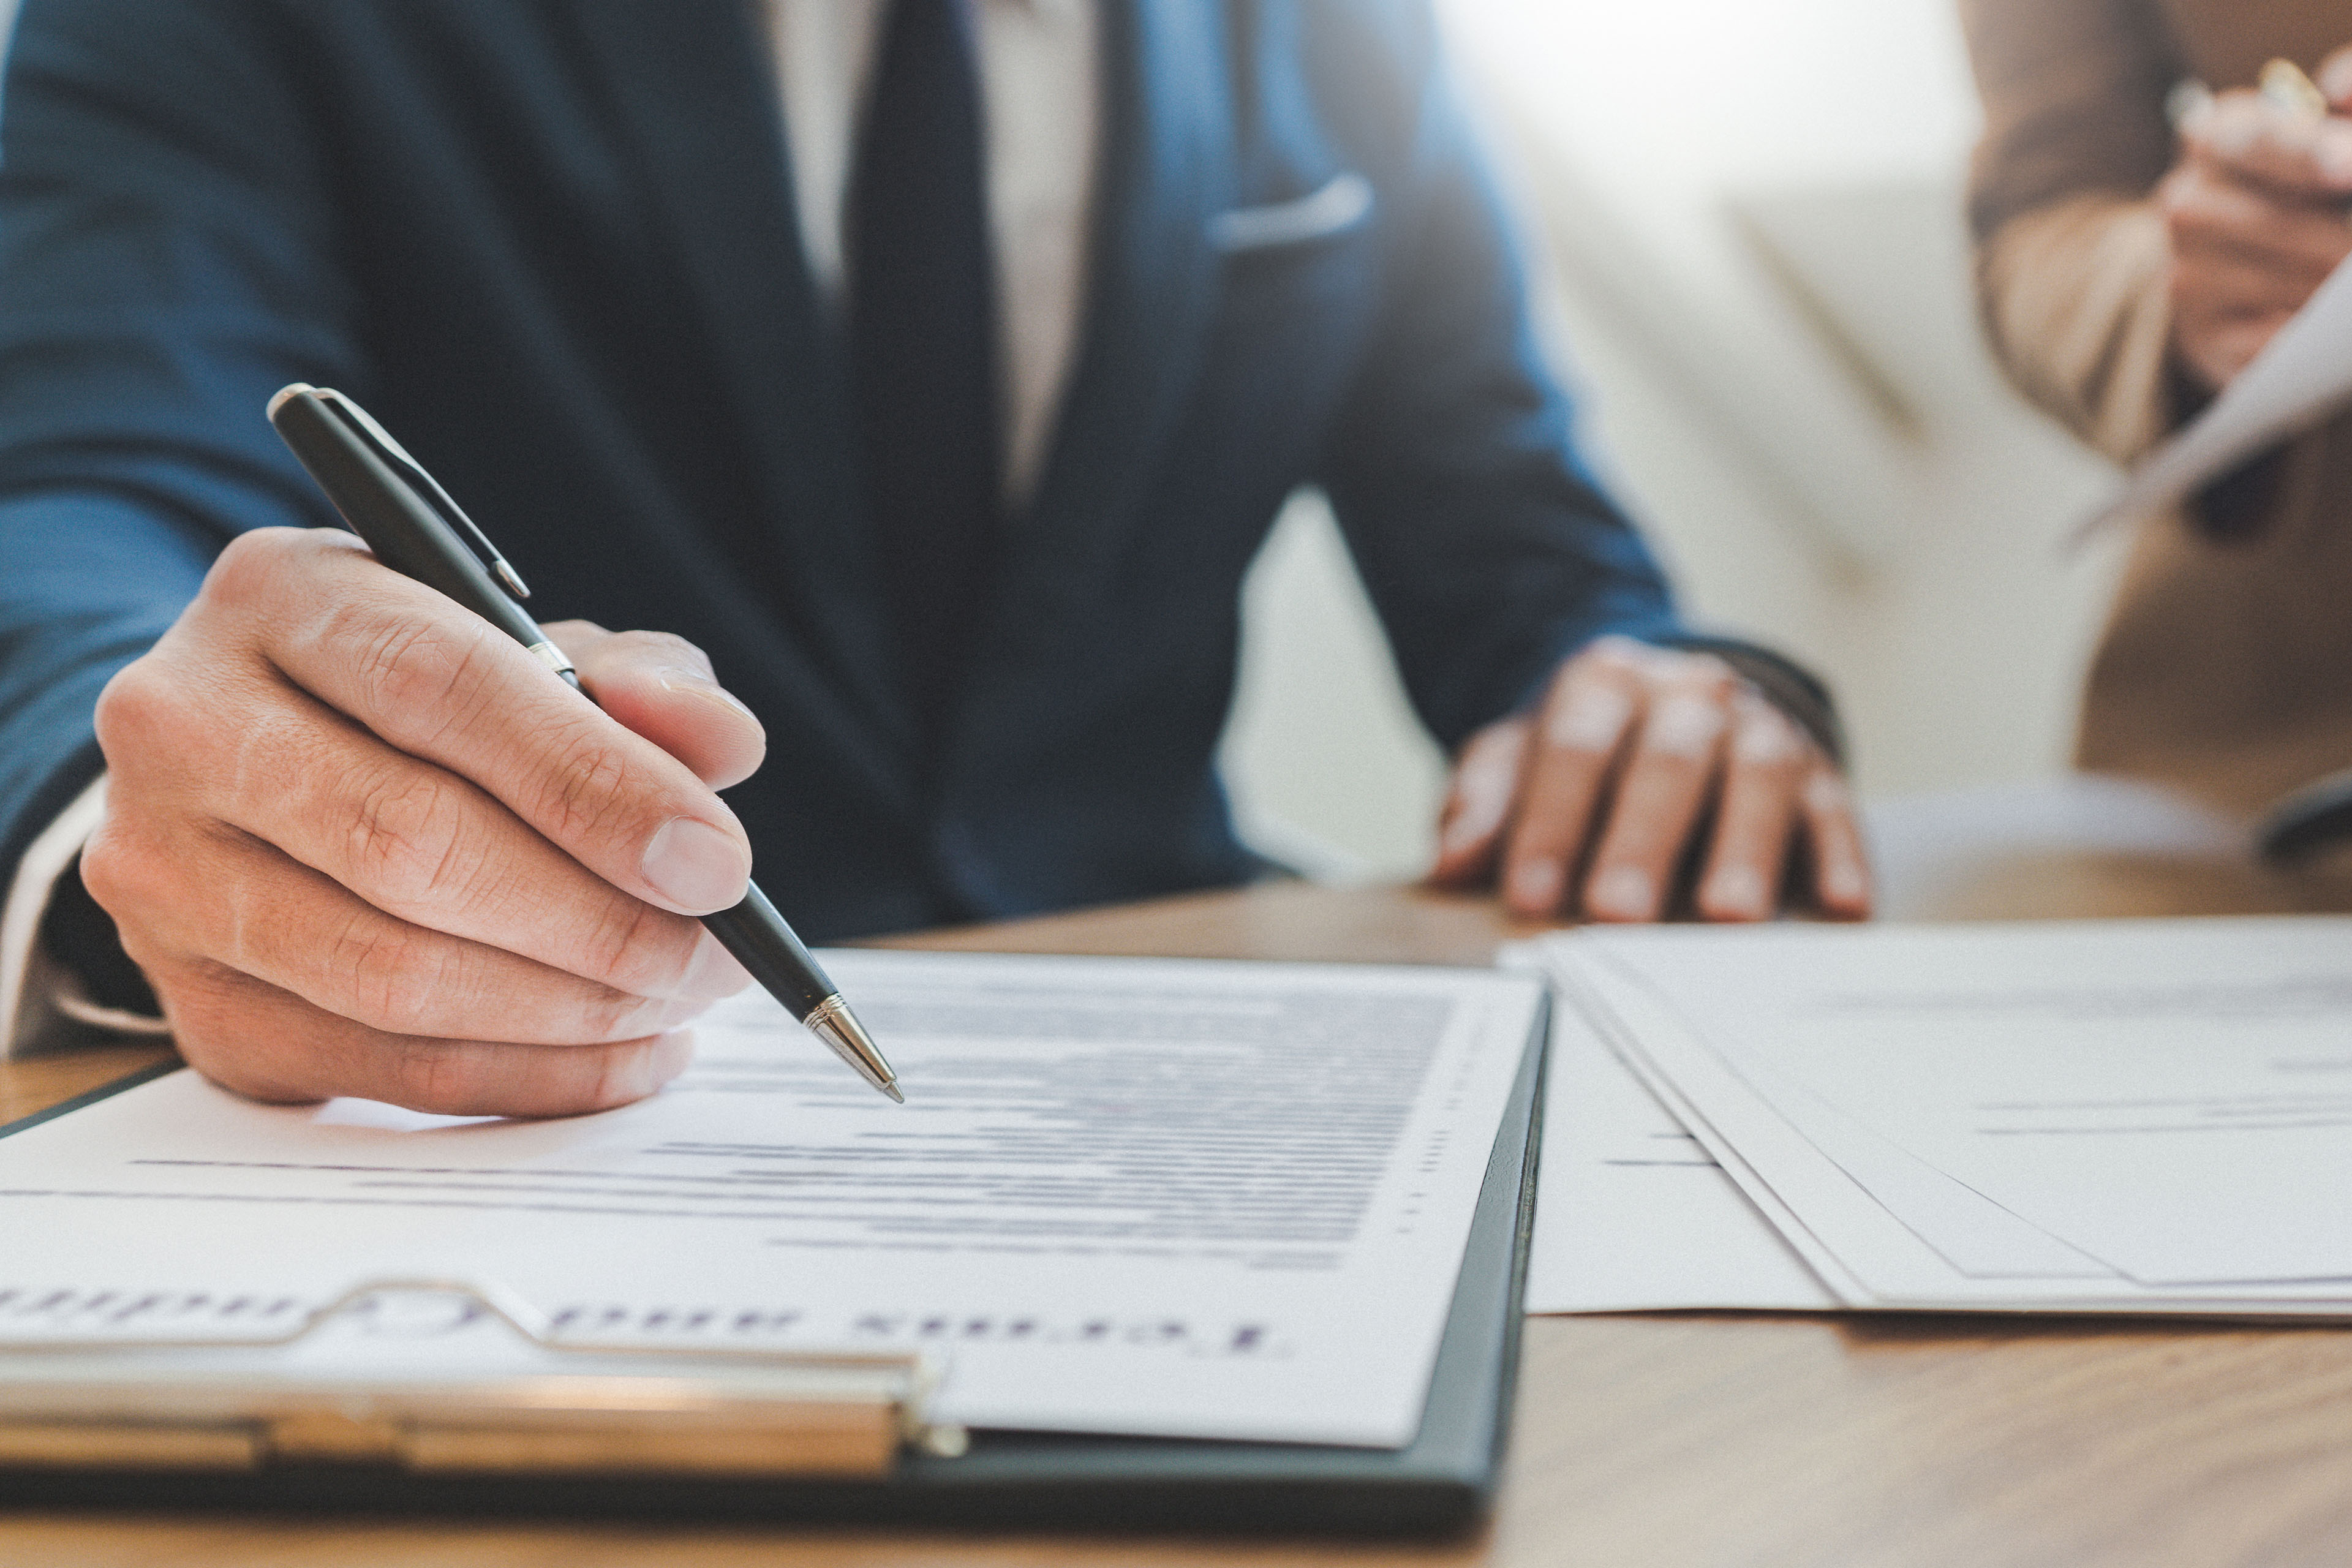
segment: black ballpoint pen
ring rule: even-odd
[[[281,389],[268,405],[269,421],[344,519],[383,564],[437,591],[513,637],[577,690],[581,686],[573,667],[519,605],[529,592],[511,566],[433,479],[356,404],[339,393],[298,383]],[[703,917],[703,923],[757,981],[874,1088],[903,1104],[895,1073],[818,963],[755,883],[737,906]]]

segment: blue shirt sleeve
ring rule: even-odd
[[[266,5],[155,6],[120,0],[28,0],[19,19],[0,106],[0,879],[11,873],[25,847],[100,769],[90,715],[104,681],[158,638],[197,590],[209,562],[230,535],[247,527],[332,521],[262,416],[268,395],[289,380],[338,381],[362,393],[319,158],[278,53]]]
[[[1537,342],[1513,227],[1431,42],[1412,52],[1432,64],[1421,79],[1407,176],[1396,184],[1381,332],[1358,372],[1325,453],[1324,481],[1422,720],[1449,749],[1477,727],[1530,700],[1562,658],[1604,632],[1665,643],[1684,633],[1658,563],[1575,447],[1570,405]]]

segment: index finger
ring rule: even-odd
[[[1545,919],[1559,913],[1628,731],[1640,721],[1643,699],[1643,649],[1605,638],[1563,667],[1541,709],[1504,852],[1502,887],[1506,906],[1522,918]]]
[[[403,751],[446,767],[480,785],[549,840],[615,887],[676,913],[701,914],[730,907],[745,896],[751,864],[749,839],[731,811],[682,763],[602,712],[513,639],[443,596],[383,567],[340,531],[267,531],[240,537],[215,566],[219,596],[253,603],[260,653],[287,678]]]

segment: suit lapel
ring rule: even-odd
[[[1223,6],[1200,0],[1104,0],[1103,134],[1090,253],[1090,289],[1078,361],[1067,387],[1049,457],[1027,515],[1012,525],[999,618],[1036,625],[1036,593],[1088,594],[1116,563],[1119,542],[1194,379],[1218,289],[1218,263],[1206,237],[1207,219],[1230,205],[1234,180],[1230,75]]]
[[[859,516],[840,344],[822,309],[801,244],[772,59],[752,5],[713,0],[678,5],[605,0],[577,12],[631,145],[642,150],[658,237],[672,247],[701,320],[679,324],[704,343],[714,383],[709,417],[725,420],[751,461],[761,504],[756,519],[714,521],[744,529],[748,552],[774,563],[757,589],[782,616],[794,648],[816,671],[811,700],[830,710],[828,727],[871,776],[871,787],[908,799],[914,752],[912,720],[887,679],[886,631],[875,611],[870,537]]]

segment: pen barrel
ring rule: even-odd
[[[274,426],[346,522],[383,565],[432,589],[488,620],[527,647],[544,642],[544,633],[494,580],[476,554],[434,510],[415,499],[407,484],[362,443],[316,396],[301,394],[283,398],[269,414]]]
[[[703,923],[763,988],[787,1005],[803,1022],[837,991],[827,975],[761,890],[754,883],[738,906],[703,917]]]

